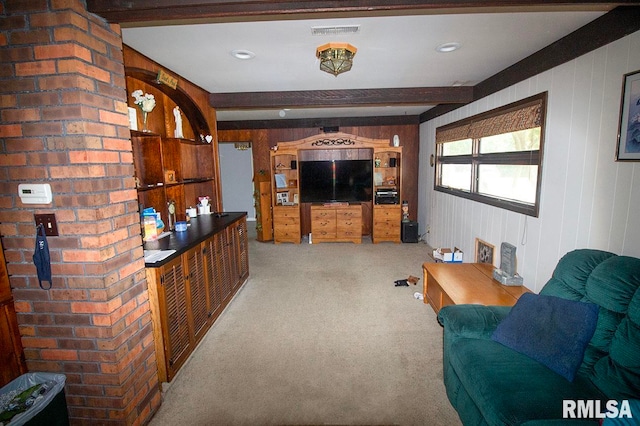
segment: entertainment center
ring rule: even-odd
[[[389,140],[368,138],[342,133],[326,133],[294,141],[278,143],[270,152],[274,243],[290,242],[300,244],[302,235],[303,221],[307,220],[311,229],[310,242],[361,242],[364,230],[370,229],[373,243],[387,241],[397,243],[401,241],[401,199],[402,179],[401,166],[402,146],[392,146]]]

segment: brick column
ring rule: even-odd
[[[67,376],[66,397],[73,424],[139,424],[147,422],[161,404],[147,291],[128,122],[120,28],[88,13],[83,0],[7,0],[0,3],[0,184],[0,228],[29,371],[61,372]],[[32,259],[35,242],[34,213],[55,213],[60,236],[48,238],[52,262],[53,286],[51,290],[40,289]],[[53,204],[32,206],[22,204],[17,193],[18,183],[51,183]]]

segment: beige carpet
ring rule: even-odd
[[[404,425],[459,425],[460,421],[446,398],[442,377],[442,330],[431,307],[414,298],[414,293],[422,291],[422,263],[429,260],[427,244],[372,244],[368,238],[360,245],[342,243],[302,245],[261,243],[250,238],[250,278],[208,333],[189,361],[166,389],[162,406],[150,425],[301,425],[336,424],[359,425],[397,424]],[[395,287],[394,281],[410,275],[421,277],[417,286]]]

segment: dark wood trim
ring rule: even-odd
[[[477,84],[474,88],[474,101],[490,95],[557,66],[567,62],[621,38],[640,30],[640,6],[632,7],[619,7],[593,21],[546,47],[513,65]],[[439,105],[420,115],[420,123],[425,122],[456,109],[453,105]]]
[[[209,97],[210,105],[218,110],[253,108],[251,109],[297,107],[301,105],[308,107],[338,107],[383,105],[384,106],[405,105],[454,104],[467,103],[473,100],[474,87],[470,86],[462,86],[458,87],[431,87],[409,88],[369,89],[334,90],[298,91],[259,92],[223,93],[212,93]]]
[[[640,7],[619,7],[578,29],[548,46],[476,85],[474,91],[474,98],[477,100],[531,77],[562,64],[628,35],[640,29]]]
[[[294,20],[296,14],[327,12],[340,13],[342,17],[360,11],[398,10],[405,14],[424,13],[424,9],[431,9],[433,13],[441,13],[443,8],[454,8],[473,13],[479,8],[490,8],[507,11],[527,6],[531,8],[568,8],[578,10],[606,10],[618,6],[608,13],[550,45],[472,87],[378,89],[319,91],[234,93],[210,94],[210,105],[217,109],[245,108],[326,107],[358,105],[399,105],[403,104],[436,105],[419,116],[419,123],[425,122],[534,76],[632,33],[640,29],[640,1],[565,1],[557,0],[532,2],[503,0],[491,1],[457,0],[451,1],[385,0],[363,1],[260,1],[232,0],[224,2],[217,0],[178,1],[172,0],[87,0],[88,10],[116,22],[148,22],[187,19],[194,13],[199,18],[216,16],[229,20],[246,20],[249,15],[264,14],[287,14]],[[334,120],[332,124],[321,124],[328,119],[296,120],[249,121],[242,125],[231,123],[224,124],[225,129],[252,128],[284,128],[286,123],[299,127],[318,127],[340,125],[379,125],[366,123],[376,119],[345,118]],[[387,122],[395,119],[376,117]]]
[[[125,67],[125,75],[140,81],[142,81],[155,87],[175,102],[182,110],[193,127],[194,132],[196,136],[199,134],[206,135],[210,135],[211,131],[208,123],[204,115],[188,94],[181,90],[179,86],[175,89],[163,84],[156,83],[157,75],[149,71],[139,68]]]
[[[438,105],[420,114],[419,119],[421,123],[428,121],[439,116],[448,113],[467,104],[444,104],[442,105]]]
[[[598,0],[540,0],[536,1],[520,0],[371,0],[353,1],[349,0],[267,1],[230,0],[226,1],[214,0],[87,0],[87,10],[101,16],[110,22],[129,23],[215,19],[266,19],[270,17],[280,19],[300,15],[338,14],[343,17],[347,13],[356,14],[360,16],[384,13],[401,13],[405,14],[455,12],[463,9],[485,12],[502,8],[510,10],[606,10],[621,5],[638,4],[638,2]]]
[[[225,130],[244,130],[267,129],[319,128],[334,127],[388,126],[391,125],[419,125],[419,116],[415,115],[409,116],[386,116],[364,117],[330,118],[306,119],[257,120],[223,121],[218,121],[218,131]]]

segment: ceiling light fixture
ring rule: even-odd
[[[230,52],[232,56],[238,59],[243,60],[253,59],[255,57],[255,53],[252,52],[248,50],[240,49],[236,49]]]
[[[331,42],[318,47],[316,51],[317,58],[320,59],[320,69],[337,77],[341,73],[349,71],[352,67],[353,59],[358,49],[347,43],[339,43]]]
[[[436,49],[438,52],[445,53],[452,52],[459,49],[461,46],[459,43],[455,42],[448,42],[450,43],[445,43],[437,47]]]

